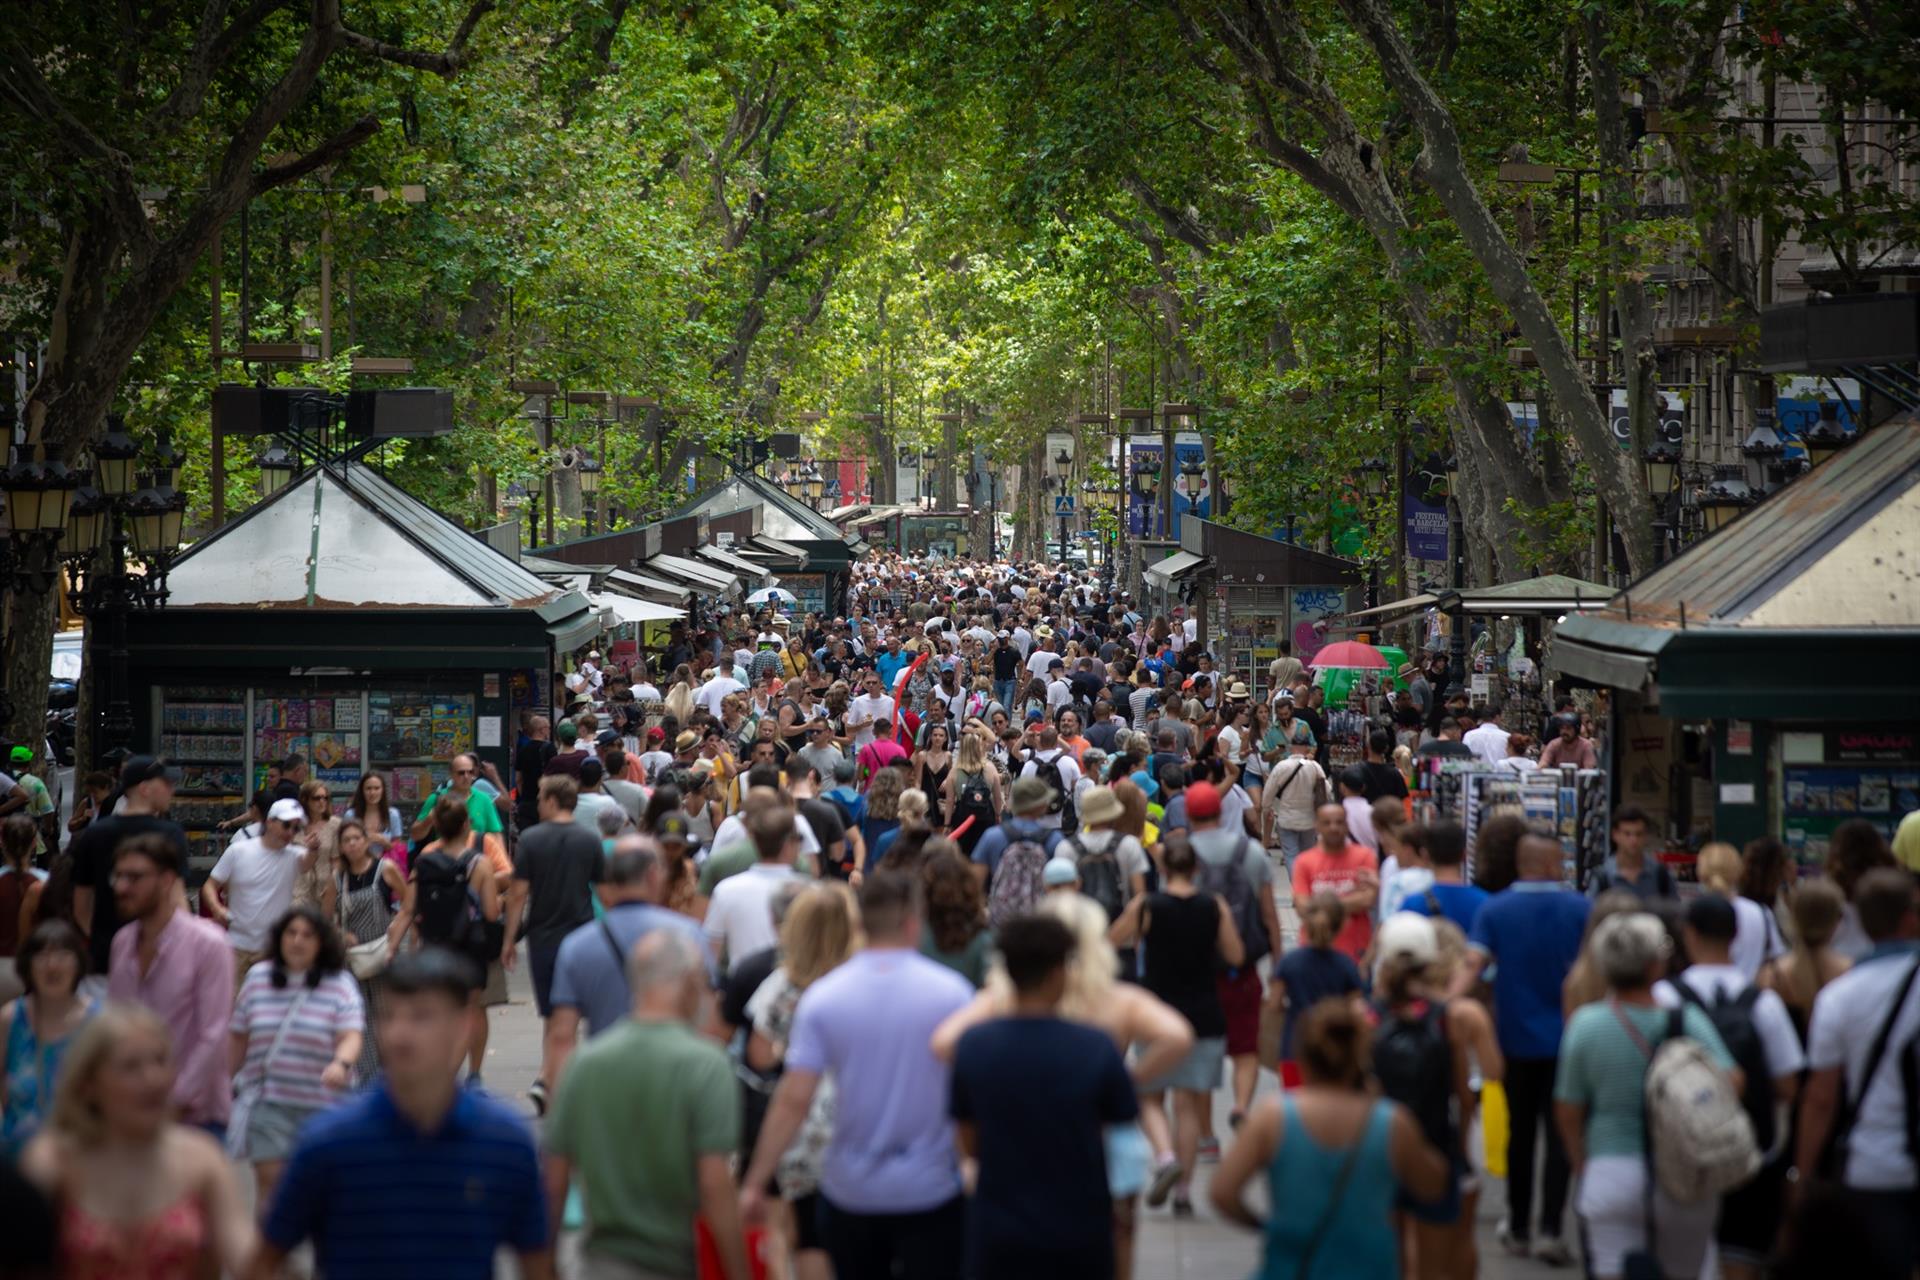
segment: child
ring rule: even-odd
[[[1380,890],[1377,906],[1377,920],[1383,922],[1402,907],[1408,897],[1425,892],[1435,881],[1426,852],[1424,833],[1407,823],[1403,799],[1384,796],[1375,801],[1373,815],[1376,834],[1381,844]]]
[[[1329,891],[1313,894],[1301,912],[1301,938],[1305,945],[1289,949],[1276,965],[1273,980],[1282,991],[1287,1009],[1280,1047],[1280,1072],[1283,1088],[1297,1087],[1301,1078],[1294,1056],[1296,1026],[1306,1011],[1321,1000],[1359,995],[1363,989],[1360,972],[1352,958],[1332,947],[1345,921],[1346,912],[1338,897]]]

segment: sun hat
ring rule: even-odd
[[[1054,793],[1052,788],[1038,777],[1024,777],[1015,781],[1012,788],[1012,809],[1017,814],[1023,814],[1038,810],[1045,810],[1051,803]]]
[[[1124,807],[1119,798],[1109,787],[1093,787],[1081,798],[1079,809],[1082,825],[1092,826],[1116,821],[1124,815]]]

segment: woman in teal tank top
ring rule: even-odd
[[[1350,1001],[1329,998],[1308,1011],[1299,1025],[1295,1048],[1304,1081],[1299,1088],[1257,1104],[1223,1158],[1209,1190],[1216,1211],[1229,1220],[1265,1233],[1259,1280],[1395,1280],[1399,1274],[1398,1244],[1391,1220],[1396,1190],[1402,1187],[1415,1199],[1430,1202],[1445,1193],[1448,1161],[1425,1141],[1416,1122],[1402,1106],[1367,1094],[1368,1027]],[[1244,1205],[1245,1186],[1264,1168],[1273,1213],[1264,1222]]]

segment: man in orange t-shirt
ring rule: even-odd
[[[1372,911],[1378,896],[1378,857],[1366,847],[1350,840],[1345,809],[1339,804],[1325,804],[1315,810],[1315,828],[1319,844],[1293,858],[1292,891],[1296,908],[1306,903],[1315,892],[1333,892],[1347,910],[1346,921],[1332,946],[1359,963],[1371,942],[1373,933]]]

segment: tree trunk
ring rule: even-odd
[[[1565,337],[1516,252],[1475,187],[1449,110],[1424,78],[1383,0],[1339,0],[1340,6],[1370,44],[1388,82],[1414,119],[1424,144],[1422,177],[1441,200],[1487,277],[1491,289],[1507,308],[1534,350],[1541,369],[1565,413],[1600,494],[1621,524],[1631,567],[1637,575],[1653,567],[1652,508],[1639,477],[1638,459],[1616,444],[1605,413],[1594,400]]]
[[[1629,422],[1628,460],[1639,459],[1652,443],[1661,414],[1654,332],[1654,308],[1639,271],[1639,256],[1625,235],[1611,236],[1606,256],[1609,299],[1619,332]],[[1590,10],[1583,22],[1589,77],[1592,85],[1600,166],[1600,192],[1607,223],[1620,228],[1637,218],[1637,201],[1631,171],[1633,142],[1629,136],[1619,68],[1609,49],[1606,18],[1596,10]],[[1631,556],[1634,537],[1626,538]]]
[[[1242,73],[1230,79],[1245,101],[1254,145],[1273,161],[1292,171],[1369,230],[1379,246],[1421,343],[1438,353],[1465,352],[1469,348],[1452,321],[1439,312],[1422,282],[1428,266],[1415,242],[1399,196],[1374,159],[1374,151],[1327,78],[1309,35],[1292,9],[1247,0],[1243,8],[1219,4],[1208,6],[1216,32],[1232,53]],[[1496,550],[1502,573],[1522,569],[1527,526],[1518,512],[1538,512],[1569,496],[1564,489],[1549,489],[1527,455],[1525,444],[1498,394],[1462,360],[1443,359],[1455,404],[1456,452],[1475,455],[1486,496],[1474,526]],[[1272,92],[1312,117],[1322,136],[1313,150],[1280,131],[1283,118],[1267,95]],[[1184,29],[1189,42],[1198,43],[1198,30],[1188,23]]]

